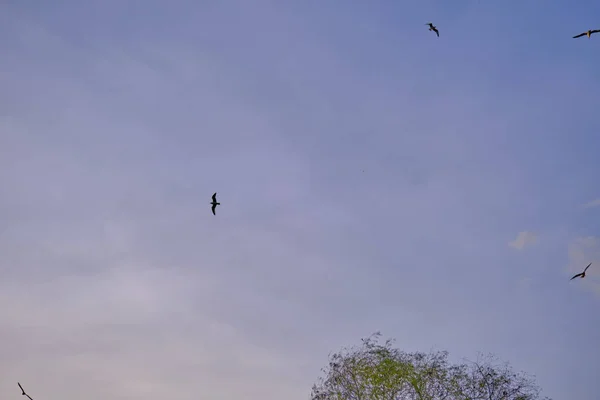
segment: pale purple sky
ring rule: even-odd
[[[176,399],[249,400],[306,399],[329,354],[378,330],[404,350],[449,350],[454,361],[488,351],[533,375],[553,400],[597,400],[600,390],[600,179],[600,115],[598,111],[600,35],[574,40],[573,35],[599,26],[600,3],[591,1],[383,1],[370,2],[257,0],[190,1],[8,1],[0,3],[0,341],[0,398],[17,398],[19,380],[36,400]],[[592,261],[586,280],[568,279]],[[215,190],[222,204],[212,216],[209,203]],[[426,21],[438,25],[440,38],[427,31]]]

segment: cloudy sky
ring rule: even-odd
[[[555,399],[597,400],[600,330],[600,116],[598,111],[600,36],[573,40],[571,36],[597,26],[600,4],[593,1],[400,1],[150,0],[30,1],[2,0],[0,10],[0,398],[18,398],[17,380],[38,400],[212,399],[306,399],[329,354],[378,330],[404,350],[449,350],[455,360],[487,351],[536,376],[545,393]],[[216,190],[222,204],[212,216],[209,201]],[[568,279],[594,261],[585,280]],[[426,29],[429,21],[439,26],[440,39]]]

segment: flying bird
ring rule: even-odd
[[[18,381],[18,385],[19,387],[22,391],[22,395],[26,396],[31,400],[33,400],[24,390],[20,383]]]
[[[429,31],[434,31],[439,38],[439,32],[435,26],[431,23],[426,23],[428,24],[424,24],[429,26]]]
[[[588,30],[588,31],[575,36],[572,38],[578,38],[583,36],[587,36],[589,39],[593,33],[597,33],[600,32],[600,30]]]
[[[217,205],[221,205],[219,204],[221,203],[217,202],[216,197],[217,193],[215,192],[212,197],[212,211],[213,215],[216,215],[215,210]]]
[[[583,278],[581,279],[585,278],[587,269],[591,266],[592,263],[590,263],[584,270],[584,271],[580,273],[573,276],[570,280],[572,280],[578,277]]]

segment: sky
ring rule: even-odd
[[[379,330],[405,351],[448,350],[455,361],[491,352],[518,369],[535,375],[545,395],[558,399],[597,400],[600,330],[600,148],[598,111],[600,36],[571,39],[576,33],[599,28],[600,3],[592,1],[373,0],[368,2],[325,1],[59,0],[53,2],[4,0],[0,8],[0,398],[18,398],[18,380],[34,399],[212,399],[307,399],[330,354]],[[586,279],[568,280],[592,261]],[[221,204],[213,217],[209,202],[215,191]],[[440,37],[427,30],[428,21],[438,26]]]

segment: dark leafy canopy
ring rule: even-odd
[[[325,377],[320,379],[312,388],[311,400],[541,400],[540,391],[532,377],[524,373],[514,373],[508,364],[500,364],[494,356],[479,357],[477,361],[467,361],[461,364],[451,364],[448,360],[448,353],[444,351],[428,353],[406,353],[392,347],[393,341],[388,340],[382,345],[378,340],[381,334],[377,333],[363,341],[363,345],[358,348],[345,349],[330,356],[329,366],[323,370]]]

